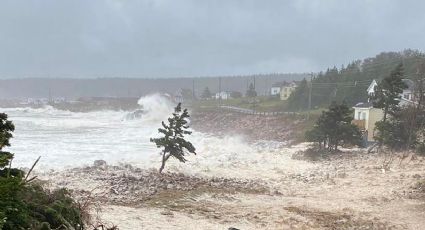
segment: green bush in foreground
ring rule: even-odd
[[[8,152],[2,151],[3,147],[10,146],[9,140],[13,137],[14,126],[11,121],[7,120],[7,115],[0,112],[0,229],[6,230],[33,229],[45,230],[52,229],[84,229],[82,218],[78,204],[73,200],[66,189],[60,189],[52,191],[45,190],[42,186],[35,182],[28,182],[24,176],[24,172],[18,169],[10,167],[13,154]]]
[[[39,185],[35,183],[26,184],[22,184],[22,180],[15,178],[0,178],[0,219],[2,219],[0,226],[3,230],[12,229],[83,229],[83,225],[82,220],[78,206],[69,195],[67,190],[63,189],[55,190],[51,192],[45,190]]]

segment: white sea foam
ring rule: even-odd
[[[14,165],[21,167],[29,167],[38,156],[43,156],[37,168],[42,170],[59,169],[89,165],[95,160],[102,159],[111,164],[127,163],[142,167],[158,167],[160,159],[159,151],[149,139],[158,135],[157,130],[161,121],[166,119],[172,111],[174,104],[164,97],[157,94],[141,98],[138,103],[145,112],[140,119],[125,120],[128,112],[118,111],[103,111],[84,113],[77,113],[57,110],[51,107],[39,109],[1,109],[0,112],[6,112],[17,127],[11,142],[12,146],[7,149],[15,154]],[[189,138],[197,149],[198,156],[190,156],[187,164],[180,164],[173,158],[166,169],[188,173],[214,175],[229,174],[238,177],[254,176],[258,173],[250,171],[252,167],[261,165],[256,169],[271,170],[275,167],[285,165],[287,169],[292,169],[290,165],[291,160],[288,154],[282,158],[282,151],[275,151],[276,147],[273,143],[251,145],[246,143],[241,136],[213,136],[195,131]],[[292,170],[302,170],[300,167]]]
[[[172,107],[171,103],[158,95],[154,95],[139,99],[147,112],[147,119],[127,120],[123,119],[128,112],[118,111],[101,111],[85,113],[79,113],[57,110],[49,106],[38,109],[25,108],[7,109],[1,109],[0,112],[6,112],[14,123],[16,127],[14,137],[11,141],[12,147],[7,149],[15,154],[14,164],[21,167],[29,167],[38,156],[42,156],[39,167],[43,169],[74,167],[91,164],[95,159],[103,159],[111,163],[134,163],[146,161],[147,157],[157,152],[154,145],[148,141],[150,137],[155,136],[159,122],[152,118],[163,119],[167,114],[158,114],[157,108]],[[155,103],[164,105],[153,106]],[[166,111],[163,109],[158,113]]]

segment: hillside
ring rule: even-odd
[[[338,101],[340,102],[344,100],[351,105],[367,100],[366,90],[373,79],[380,80],[389,75],[392,70],[399,64],[403,63],[405,78],[415,79],[420,64],[425,61],[425,55],[419,51],[411,50],[406,50],[399,52],[383,52],[373,57],[367,58],[363,60],[357,60],[353,61],[346,66],[329,68],[325,71],[316,74],[312,81],[312,108],[326,106],[333,101]],[[294,110],[302,110],[308,108],[308,89],[307,82],[303,81],[289,100],[289,107]]]

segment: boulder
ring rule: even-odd
[[[102,160],[95,160],[93,164],[94,168],[95,167],[105,168],[107,165],[106,161]]]

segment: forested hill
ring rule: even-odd
[[[359,102],[366,101],[367,97],[366,89],[370,84],[373,79],[380,80],[389,75],[392,70],[399,64],[402,63],[404,68],[404,78],[414,79],[417,75],[418,68],[419,64],[425,62],[425,54],[414,50],[407,50],[400,52],[384,52],[373,57],[362,60],[356,60],[340,68],[335,67],[327,69],[326,71],[316,74],[312,81],[312,108],[329,105],[333,101],[340,102],[344,100],[350,105],[354,105]],[[302,110],[307,109],[308,105],[309,90],[307,81],[302,81],[297,90],[293,93],[289,99],[289,108],[293,110]]]

